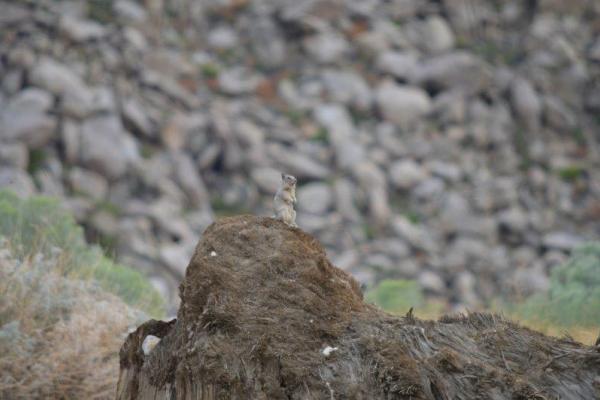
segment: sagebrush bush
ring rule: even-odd
[[[118,351],[128,331],[146,318],[143,313],[127,305],[118,297],[107,292],[94,282],[71,279],[62,274],[61,255],[47,256],[39,253],[21,257],[15,255],[7,241],[2,240],[0,247],[0,399],[113,399],[119,371]]]
[[[91,246],[86,243],[82,228],[78,226],[73,217],[62,208],[56,200],[41,196],[34,196],[27,199],[22,199],[7,191],[0,191],[0,236],[8,240],[11,250],[16,257],[21,259],[32,254],[37,254],[43,257],[60,256],[60,273],[73,278],[95,281],[104,289],[117,295],[129,304],[142,309],[152,315],[160,317],[164,311],[163,301],[158,293],[143,275],[132,269],[118,264],[106,257],[98,246]]]
[[[575,325],[587,327],[600,325],[600,243],[592,243],[580,247],[575,250],[569,260],[563,265],[555,268],[551,273],[549,292],[535,295],[529,298],[522,304],[514,306],[516,313],[524,319],[543,321],[564,326],[570,326]]]

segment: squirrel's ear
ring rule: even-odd
[[[284,179],[285,179],[285,174],[283,173],[281,173],[281,178]]]

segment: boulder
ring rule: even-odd
[[[402,128],[407,129],[411,127],[430,111],[432,106],[429,95],[421,89],[416,87],[396,84],[390,81],[386,81],[377,88],[375,96],[378,107],[384,118]]]

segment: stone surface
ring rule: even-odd
[[[124,130],[120,120],[115,116],[108,115],[91,118],[85,121],[81,127],[80,158],[81,163],[89,168],[105,175],[110,179],[116,179],[123,175],[127,170],[130,164],[138,158],[138,151],[136,143],[130,135]]]
[[[323,214],[330,209],[333,202],[333,194],[331,189],[327,184],[317,183],[312,183],[302,186],[297,190],[298,208],[299,210],[316,214]]]
[[[375,96],[377,104],[384,118],[402,128],[407,129],[411,127],[431,110],[431,102],[429,97],[426,92],[418,88],[404,85],[399,85],[386,81],[377,88]]]
[[[1,112],[0,117],[0,139],[11,141],[18,141],[22,142],[31,148],[39,148],[44,146],[52,139],[56,132],[57,128],[57,119],[47,113],[53,105],[53,100],[51,95],[47,92],[39,89],[29,88],[20,92],[12,99],[8,103]]]

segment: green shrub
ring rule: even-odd
[[[554,269],[551,274],[550,290],[546,293],[534,295],[520,305],[515,306],[516,314],[527,320],[544,321],[563,326],[600,326],[600,243],[592,243],[580,247],[576,249],[569,260],[563,265]]]
[[[405,313],[412,307],[419,307],[424,305],[424,296],[417,282],[406,280],[382,280],[377,286],[367,292],[365,296],[366,300],[376,304],[384,310],[388,312],[400,314]]]
[[[0,240],[0,354],[0,399],[104,399],[113,398],[119,375],[119,349],[127,332],[148,318],[143,312],[129,306],[118,297],[103,290],[95,282],[68,278],[62,274],[62,257],[57,252],[52,258],[36,254],[22,259],[13,254],[10,244],[5,240]]]
[[[73,217],[59,206],[56,200],[40,196],[35,196],[24,200],[7,191],[0,191],[0,236],[8,240],[12,252],[18,259],[24,259],[32,255],[39,255],[43,257],[54,257],[59,253],[61,274],[69,277],[97,282],[106,291],[116,294],[129,304],[138,307],[154,316],[159,317],[163,314],[164,306],[162,298],[143,275],[129,268],[115,263],[105,255],[98,246],[87,245],[82,228],[78,226]]]
[[[579,178],[584,175],[585,171],[582,167],[574,165],[566,167],[565,167],[559,170],[558,171],[559,176],[564,180],[570,182],[576,181]]]

